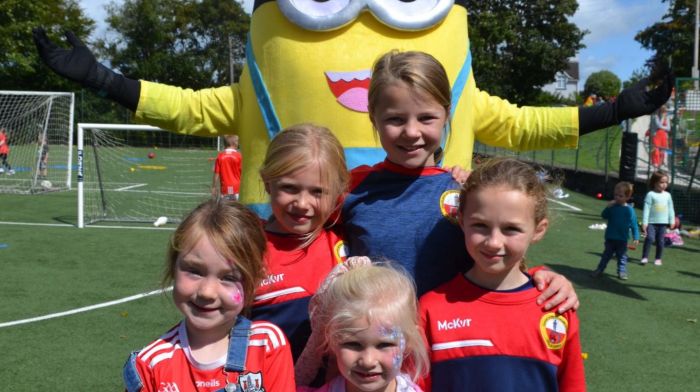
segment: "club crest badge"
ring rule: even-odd
[[[238,382],[241,392],[265,392],[263,385],[261,372],[257,372],[253,373],[246,373],[240,376]]]
[[[459,198],[459,190],[453,190],[455,189],[446,191],[441,195],[440,200],[440,209],[443,216],[451,222],[458,225]]]
[[[549,349],[556,350],[563,348],[566,341],[568,329],[568,320],[563,316],[550,312],[543,316],[540,321],[540,329],[541,335],[545,344]]]
[[[337,242],[336,242],[333,247],[334,254],[338,262],[343,262],[347,260],[348,256],[348,251],[347,247],[343,241],[342,240]]]

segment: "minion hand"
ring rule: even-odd
[[[42,27],[33,29],[33,37],[42,61],[57,74],[97,91],[98,95],[110,98],[132,110],[136,109],[140,92],[140,86],[139,82],[116,73],[98,62],[88,47],[71,31],[65,32],[65,36],[71,47],[70,49],[61,48],[51,41]]]
[[[652,89],[646,89],[653,84],[651,78],[645,78],[632,86],[622,90],[615,101],[587,107],[579,107],[579,136],[590,132],[618,124],[625,120],[637,117],[651,113],[667,102],[670,96],[674,82],[673,73],[669,70],[664,70],[659,85]]]

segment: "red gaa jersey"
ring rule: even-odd
[[[214,172],[219,174],[221,187],[221,195],[231,195],[238,194],[239,192],[241,176],[242,158],[241,153],[235,149],[231,148],[226,148],[225,150],[219,153],[215,162]]]
[[[585,391],[584,372],[579,335],[579,323],[575,312],[567,312],[562,315],[543,310],[535,301],[540,292],[533,287],[517,291],[500,292],[487,290],[473,284],[461,275],[422,296],[420,300],[420,322],[426,334],[431,360],[430,382],[434,391],[478,391],[482,392],[535,391]]]
[[[237,383],[242,392],[260,392],[295,391],[293,366],[288,343],[282,331],[273,324],[265,322],[253,322],[250,328],[250,333],[245,361],[245,370],[241,373],[233,372],[225,375],[224,367],[226,360],[225,356],[211,363],[201,363],[192,357],[188,343],[184,320],[161,337],[140,351],[135,360],[136,368],[143,384],[142,392],[211,392],[221,390],[229,383]]]
[[[308,311],[308,305],[311,297],[316,291],[327,275],[335,265],[344,261],[347,255],[343,241],[332,230],[323,230],[313,242],[304,248],[298,248],[304,241],[299,235],[273,233],[266,230],[267,243],[266,264],[267,275],[263,280],[256,291],[251,320],[268,320],[281,328],[290,341],[294,360],[301,354],[311,332]]]

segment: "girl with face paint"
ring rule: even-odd
[[[390,391],[422,391],[414,382],[428,371],[428,356],[417,326],[415,285],[405,272],[386,264],[372,264],[367,257],[351,257],[343,266],[343,271],[339,273],[332,272],[329,279],[315,295],[311,303],[312,323],[321,341],[308,345],[296,366],[302,366],[306,355],[316,356],[329,355],[337,366],[338,375],[319,389],[300,387],[296,390],[303,392],[316,391],[326,392],[359,391],[365,392]]]
[[[266,248],[265,236],[257,216],[244,206],[233,201],[211,200],[199,205],[184,219],[171,238],[163,282],[165,286],[173,283],[173,302],[184,316],[184,320],[142,350],[131,355],[124,369],[124,380],[128,391],[146,391],[177,390],[182,391],[247,390],[247,385],[257,385],[265,390],[293,391],[294,379],[290,347],[282,330],[272,323],[260,321],[251,322],[241,314],[249,310],[257,286],[264,276],[263,256]]]

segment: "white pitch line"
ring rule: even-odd
[[[558,204],[562,205],[569,208],[574,211],[579,212],[580,212],[583,210],[579,208],[569,204],[554,199],[548,198],[549,201],[554,202]]]
[[[146,297],[163,293],[172,290],[172,286],[167,288],[156,290],[131,296],[116,300],[93,305],[66,311],[62,312],[54,313],[42,316],[20,320],[2,323],[0,323],[0,328],[1,328],[30,323],[61,317],[88,311],[132,301]]]
[[[173,227],[161,227],[139,226],[128,226],[106,225],[87,225],[86,228],[111,229],[120,229],[143,230],[167,230],[172,231],[176,229]],[[0,221],[0,225],[30,226],[58,227],[68,227],[75,228],[75,225],[67,224],[38,223],[22,222],[18,222]]]
[[[122,191],[129,190],[135,188],[142,187],[148,185],[145,183],[140,183],[142,184],[137,184],[120,188],[114,190],[117,191]]]

